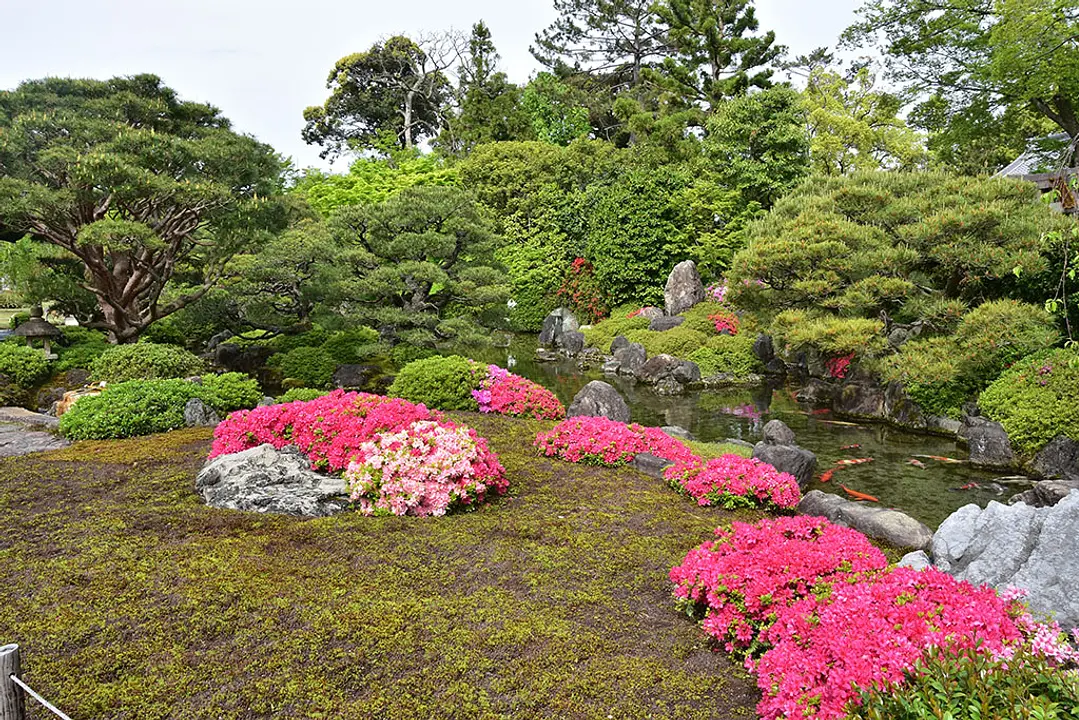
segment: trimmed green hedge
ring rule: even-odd
[[[414,403],[421,403],[430,408],[445,410],[478,410],[478,405],[471,392],[478,388],[487,375],[486,367],[469,359],[454,355],[445,357],[434,357],[417,360],[406,365],[398,374],[388,391],[389,395],[402,398]]]
[[[49,364],[42,351],[13,341],[0,343],[0,374],[7,376],[13,383],[24,389],[29,389],[46,379],[49,373]]]
[[[206,392],[200,385],[181,379],[133,380],[108,386],[100,395],[81,398],[60,418],[59,429],[64,436],[74,440],[126,438],[157,433],[184,427],[184,408],[188,400],[196,397],[206,399]]]
[[[167,379],[188,377],[198,375],[205,371],[204,363],[191,352],[178,346],[157,344],[148,342],[113,346],[108,348],[91,364],[90,370],[93,380],[118,383],[130,380]]]

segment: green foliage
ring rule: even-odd
[[[801,310],[788,310],[777,315],[772,322],[771,331],[776,341],[786,346],[786,352],[814,349],[833,355],[845,355],[853,352],[863,357],[878,354],[886,348],[886,340],[882,334],[884,325],[878,320],[828,316]]]
[[[695,330],[710,335],[715,334],[715,322],[708,317],[721,313],[731,313],[730,307],[720,303],[709,301],[704,301],[695,305],[681,314],[685,321],[679,327]]]
[[[402,398],[414,403],[421,403],[430,408],[445,410],[477,410],[478,405],[471,394],[472,390],[478,389],[487,374],[486,367],[471,360],[455,355],[445,357],[437,356],[414,361],[401,369],[388,391],[389,395]]]
[[[585,337],[586,346],[597,348],[604,352],[608,351],[613,340],[619,336],[628,336],[628,333],[636,331],[646,331],[649,325],[649,319],[640,317],[627,318],[623,307],[612,313],[611,317],[592,326],[585,326],[581,330]]]
[[[752,373],[756,373],[762,370],[761,364],[753,352],[755,336],[747,333],[741,333],[735,336],[721,335],[710,338],[706,345],[691,352],[686,358],[699,366],[702,377],[725,374],[743,378]]]
[[[237,372],[231,372],[220,374],[202,375],[202,388],[201,397],[219,413],[228,413],[237,410],[255,407],[262,399],[263,395],[257,381],[245,374]]]
[[[144,342],[133,344],[114,346],[107,349],[93,362],[90,368],[91,376],[94,380],[115,383],[131,380],[140,380],[182,378],[201,374],[204,370],[204,364],[197,356],[181,347]]]
[[[284,403],[298,401],[308,401],[313,400],[328,394],[327,391],[320,390],[315,388],[296,387],[288,390],[284,393],[276,398],[278,403]]]
[[[330,353],[321,347],[299,346],[288,351],[271,356],[269,363],[272,367],[276,367],[285,379],[300,383],[305,387],[318,388],[324,388],[329,385],[338,363]]]
[[[6,376],[10,381],[24,389],[29,389],[46,379],[49,373],[49,364],[42,351],[16,342],[2,342],[0,346],[0,375]]]
[[[438,353],[433,349],[403,343],[394,346],[390,354],[390,360],[393,365],[398,368],[403,368],[413,362],[423,359],[434,357]]]
[[[184,408],[188,400],[203,396],[203,390],[197,384],[181,379],[162,380],[131,380],[108,386],[100,395],[80,398],[60,419],[59,430],[66,437],[73,440],[127,438],[172,430],[184,426]]]
[[[634,330],[624,333],[629,342],[642,344],[650,357],[655,355],[666,354],[685,359],[696,350],[704,346],[709,341],[709,336],[702,332],[680,326],[666,331]]]
[[[1007,432],[1014,448],[1022,454],[1032,456],[1059,433],[1079,441],[1079,395],[1076,391],[1079,386],[1079,354],[1069,349],[1057,349],[1040,352],[1023,359],[1010,368],[984,390],[978,398],[979,407],[986,416],[1001,423]]]
[[[1030,649],[1020,648],[1012,659],[995,661],[990,654],[976,649],[957,654],[937,649],[930,651],[926,659],[918,661],[900,688],[872,689],[862,691],[859,705],[850,708],[847,720],[921,720],[925,718],[948,718],[952,720],[987,720],[991,718],[1006,718],[1010,720],[1063,720],[1076,718],[1079,705],[1079,677]]]
[[[330,339],[331,333],[323,327],[316,326],[304,332],[278,335],[269,341],[271,346],[277,353],[286,353],[300,347],[320,347]]]
[[[881,364],[882,375],[886,380],[902,383],[910,396],[928,415],[958,418],[962,406],[977,390],[972,380],[964,372],[961,352],[952,337],[930,337],[907,342],[901,348],[899,353],[884,360]]]
[[[539,141],[560,145],[566,145],[575,140],[587,135],[590,129],[588,110],[583,105],[583,98],[579,97],[572,89],[549,72],[540,72],[524,88],[521,104],[523,110],[529,118],[535,136]]]
[[[327,353],[339,364],[349,364],[359,362],[360,358],[358,353],[358,349],[367,347],[379,341],[379,335],[377,331],[364,325],[333,333],[320,347]]]
[[[55,371],[62,372],[76,368],[89,370],[96,359],[112,346],[108,342],[104,334],[99,331],[77,326],[63,328],[63,341],[54,346],[58,357],[55,363]]]
[[[195,301],[216,282],[222,267],[237,251],[261,245],[284,221],[286,208],[280,201],[281,162],[270,147],[231,130],[228,121],[212,106],[181,100],[154,75],[140,75],[103,81],[54,78],[24,82],[15,90],[0,94],[0,234],[29,235],[35,244],[50,246],[52,255],[38,257],[49,269],[41,272],[64,305],[84,305],[88,292],[96,296],[95,321],[117,342],[131,342],[153,323]],[[187,292],[169,292],[181,280],[193,289]]]
[[[347,205],[368,205],[381,202],[403,189],[418,186],[453,186],[458,184],[458,171],[447,166],[434,154],[422,154],[415,151],[394,153],[392,159],[361,157],[354,161],[346,174],[327,174],[319,170],[309,169],[297,181],[292,191],[301,197],[324,217],[330,216],[337,208]]]

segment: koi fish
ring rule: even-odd
[[[914,458],[908,459],[908,463],[923,470],[926,469],[926,465],[921,461]]]
[[[913,457],[929,459],[944,463],[955,464],[961,464],[967,462],[958,459],[934,455],[916,455]]]
[[[837,460],[836,464],[838,466],[850,466],[862,464],[872,462],[874,458],[868,457],[864,458],[846,459]]]
[[[821,474],[819,480],[821,483],[825,483],[829,482],[832,478],[834,473],[834,469],[829,469]]]
[[[862,448],[860,444],[854,443],[856,444],[844,445],[838,449],[846,451],[847,450],[858,449]]]
[[[864,427],[858,423],[843,421],[820,419],[816,421],[824,424],[828,424],[840,426],[855,427]]]
[[[870,495],[853,490],[844,485],[839,485],[848,495],[857,500],[862,500],[874,502],[880,502],[879,499]]]
[[[832,411],[828,408],[820,408],[811,410],[807,413],[810,415],[822,415],[830,413]]]

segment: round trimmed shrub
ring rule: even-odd
[[[0,374],[7,376],[14,384],[26,389],[31,388],[46,379],[49,373],[49,364],[42,351],[25,345],[9,342],[0,344]]]
[[[286,379],[301,383],[304,387],[323,388],[330,384],[334,372],[338,364],[330,353],[320,347],[299,346],[283,354],[278,354],[271,357],[269,364],[278,368]]]
[[[406,365],[398,374],[388,391],[391,396],[399,397],[414,403],[421,403],[430,408],[449,410],[478,410],[478,404],[472,395],[472,390],[478,390],[487,376],[487,368],[471,360],[456,355],[444,357],[439,356],[417,360]]]
[[[132,380],[108,386],[100,395],[81,398],[60,418],[59,429],[64,436],[74,440],[127,438],[157,433],[184,427],[184,407],[190,398],[203,397],[203,389],[194,383],[180,379],[160,380]]]
[[[720,335],[709,339],[706,346],[698,348],[688,355],[687,359],[698,364],[703,378],[724,373],[739,377],[745,377],[762,369],[759,360],[753,352],[755,336],[747,333],[742,333],[736,336]]]
[[[1001,423],[1007,432],[1014,447],[1022,454],[1032,455],[1060,433],[1079,441],[1079,354],[1071,350],[1057,349],[1035,354],[1024,359],[1005,372],[980,395],[978,404],[986,416]]]
[[[90,369],[91,375],[95,380],[111,383],[118,383],[130,380],[138,380],[183,378],[201,374],[205,369],[204,363],[190,351],[174,345],[163,345],[147,342],[114,346],[105,350],[92,364]]]
[[[241,409],[254,407],[260,402],[263,396],[258,382],[244,373],[234,372],[206,375],[202,377],[202,387],[206,401],[218,412],[226,413]]]
[[[327,391],[320,390],[315,388],[306,388],[298,387],[290,389],[276,398],[277,403],[288,403],[296,401],[311,401],[328,394]]]

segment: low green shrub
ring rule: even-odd
[[[922,720],[926,718],[948,718],[952,720],[1057,720],[1074,719],[1079,702],[1079,675],[1056,667],[1042,655],[1021,649],[1007,662],[993,660],[987,652],[972,650],[957,655],[934,649],[907,674],[907,680],[900,688],[873,689],[862,692],[860,705],[850,708],[846,720]]]
[[[243,373],[235,372],[206,375],[202,377],[202,385],[204,393],[204,399],[217,411],[221,413],[228,413],[237,410],[255,407],[263,397],[258,381]]]
[[[987,417],[1001,423],[1007,432],[1014,448],[1024,455],[1031,456],[1060,433],[1079,441],[1079,353],[1065,349],[1055,349],[1034,354],[1015,364],[982,392],[978,400],[979,407]]]
[[[284,353],[279,353],[271,356],[268,364],[279,369],[285,379],[297,382],[306,387],[321,388],[327,387],[330,383],[334,372],[338,364],[332,355],[321,347],[303,346],[298,346]]]
[[[79,326],[63,328],[63,341],[55,347],[58,358],[55,362],[55,369],[60,372],[78,368],[89,370],[95,360],[111,347],[104,333]]]
[[[321,346],[338,364],[348,364],[360,362],[360,358],[357,350],[362,347],[366,347],[379,341],[379,335],[377,331],[365,326],[361,326],[333,333]]]
[[[735,336],[721,335],[710,338],[705,346],[691,352],[686,358],[699,366],[702,376],[707,377],[723,373],[743,377],[761,370],[761,364],[753,352],[755,336],[741,333]]]
[[[320,347],[331,338],[330,332],[320,327],[315,327],[302,333],[279,335],[268,341],[276,353],[285,354],[299,347]]]
[[[278,403],[285,403],[297,401],[311,401],[327,394],[329,392],[313,388],[299,388],[292,388],[276,398]]]
[[[191,352],[176,346],[141,342],[139,343],[113,346],[105,350],[92,364],[90,370],[93,379],[113,383],[139,379],[159,379],[182,378],[201,374],[205,369],[203,362]]]
[[[922,338],[905,343],[897,354],[884,358],[879,365],[881,374],[886,381],[902,383],[910,396],[927,414],[957,418],[962,406],[977,390],[971,380],[964,375],[961,353],[951,337]]]
[[[414,361],[401,369],[388,391],[389,395],[402,398],[414,403],[421,403],[430,408],[446,410],[478,410],[478,404],[471,394],[473,390],[478,389],[487,375],[487,367],[468,359],[454,355],[445,357],[438,356]]]
[[[875,355],[887,348],[887,341],[883,334],[883,325],[881,321],[872,319],[823,316],[807,310],[787,310],[777,315],[772,321],[771,333],[778,343],[793,352],[814,348],[830,355],[843,355],[854,353],[862,357]]]
[[[710,335],[715,333],[715,323],[708,317],[721,313],[731,313],[731,308],[720,303],[707,301],[699,303],[681,314],[684,319],[684,323],[680,327],[706,333]]]
[[[661,354],[666,354],[685,359],[696,350],[704,346],[710,338],[706,333],[680,326],[666,331],[634,330],[624,334],[630,342],[643,344],[649,357]]]
[[[584,327],[581,331],[584,335],[587,346],[598,348],[605,353],[609,351],[611,342],[620,335],[626,335],[632,331],[647,330],[649,323],[647,318],[639,317],[627,318],[625,312],[611,317],[590,327]]]
[[[13,341],[0,343],[0,375],[4,375],[12,382],[22,388],[28,389],[33,387],[46,379],[49,373],[49,364],[42,351]]]
[[[439,354],[434,349],[412,345],[404,342],[393,347],[390,353],[390,360],[394,367],[403,368],[414,361],[433,357]]]
[[[199,385],[182,379],[160,380],[131,380],[108,386],[100,395],[81,398],[60,418],[59,429],[65,437],[75,440],[124,438],[146,435],[184,427],[184,407],[191,398],[204,397],[204,391]]]

